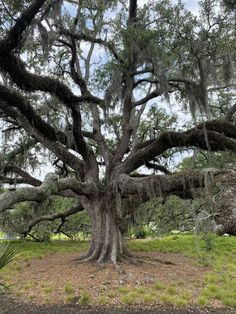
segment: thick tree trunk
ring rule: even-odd
[[[111,202],[110,206],[104,204],[104,202],[94,202],[89,204],[90,207],[86,206],[91,219],[92,229],[92,235],[90,248],[88,252],[85,257],[85,261],[109,262],[116,263],[125,260],[129,255],[127,248],[125,247],[124,240],[120,224],[116,214],[116,210],[113,202]]]
[[[215,212],[218,213],[215,217],[215,221],[217,225],[215,228],[216,233],[221,236],[225,234],[236,236],[236,172],[232,172],[228,175],[222,176],[220,181],[217,182],[218,188],[218,192],[214,198]]]

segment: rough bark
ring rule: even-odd
[[[236,236],[236,176],[234,171],[230,175],[224,176],[226,175],[221,175],[220,180],[216,181],[217,192],[214,198],[214,203],[215,211],[217,214],[215,217],[216,226],[215,227],[215,231],[218,235],[223,236],[221,235],[227,234]]]
[[[93,183],[87,182],[89,183],[82,183],[73,178],[67,178],[58,180],[57,175],[53,173],[47,174],[43,183],[38,187],[26,187],[20,188],[14,191],[6,192],[0,195],[0,213],[2,213],[13,206],[14,204],[25,201],[31,201],[42,202],[49,198],[52,195],[57,195],[60,191],[64,191],[70,189],[78,195],[82,195],[86,196],[95,194],[96,196],[97,190]]]
[[[120,225],[117,220],[116,208],[114,202],[110,202],[110,204],[107,202],[99,201],[95,201],[86,204],[86,208],[89,214],[91,220],[92,230],[92,236],[91,241],[90,248],[88,252],[85,257],[85,261],[110,262],[115,263],[120,262],[128,258],[129,254],[127,249],[124,243],[124,239]]]

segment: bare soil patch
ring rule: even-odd
[[[79,254],[72,253],[58,253],[49,255],[41,259],[34,259],[30,261],[25,261],[21,263],[21,270],[17,272],[14,278],[9,279],[12,286],[11,290],[18,301],[28,302],[39,305],[46,304],[81,304],[81,299],[85,294],[89,296],[88,304],[93,305],[102,304],[101,300],[106,300],[105,305],[111,307],[116,307],[123,306],[122,296],[140,287],[144,288],[135,304],[139,306],[145,303],[141,295],[152,290],[157,282],[166,287],[175,285],[178,292],[189,294],[189,304],[195,304],[200,292],[204,285],[204,277],[210,269],[196,265],[193,260],[179,253],[142,252],[136,254],[137,258],[144,261],[131,264],[122,264],[117,267],[110,265],[86,264],[81,264],[75,261]],[[154,300],[152,298],[149,302],[155,305],[162,305],[165,303],[158,299]],[[215,304],[214,307],[220,307],[222,304]]]

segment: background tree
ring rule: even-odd
[[[115,262],[129,257],[123,241],[123,234],[125,230],[125,217],[135,210],[140,204],[154,197],[165,197],[170,194],[191,198],[199,194],[207,184],[208,171],[172,174],[161,162],[180,150],[196,148],[213,151],[236,151],[236,130],[233,121],[235,106],[229,101],[230,109],[225,119],[217,119],[211,109],[211,104],[223,90],[232,92],[234,85],[235,33],[233,14],[218,5],[218,1],[201,1],[201,14],[199,18],[186,11],[181,3],[173,5],[168,1],[150,1],[142,7],[137,0],[92,1],[16,1],[4,0],[1,11],[0,70],[2,78],[0,86],[0,111],[2,122],[2,131],[6,140],[2,146],[1,161],[2,182],[18,184],[25,183],[35,186],[5,193],[0,196],[0,214],[5,215],[14,204],[24,201],[44,202],[56,195],[74,198],[74,205],[63,212],[51,214],[48,220],[59,219],[86,209],[90,218],[92,229],[91,246],[84,260],[110,261]],[[182,110],[191,111],[195,124],[184,127],[170,118],[163,129],[163,112],[160,108],[163,99]],[[43,165],[43,161],[54,165],[57,173],[47,175],[43,183],[27,173]],[[166,175],[143,175],[146,168],[164,173]],[[222,173],[215,171],[210,176],[222,179]],[[147,130],[147,116],[155,123]],[[30,226],[41,221],[39,216]]]

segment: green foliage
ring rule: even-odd
[[[15,246],[11,244],[7,243],[0,243],[0,270],[7,266],[15,257],[17,253],[17,250]],[[0,284],[0,288],[4,288],[6,287],[1,281]]]
[[[236,155],[231,152],[199,152],[198,154],[191,157],[187,157],[182,160],[178,167],[179,171],[186,171],[194,169],[201,169],[213,167],[219,169],[236,169],[236,165],[235,156]]]
[[[139,229],[141,230],[137,230],[135,233],[135,238],[140,239],[145,239],[147,235],[147,231],[146,233],[145,229]]]
[[[159,199],[153,199],[141,205],[130,219],[129,222],[129,234],[141,237],[154,237],[165,234],[173,230],[190,230],[194,227],[193,220],[193,215],[192,217],[193,208],[197,207],[197,202],[193,204],[190,200],[184,200],[175,196],[170,196],[172,197],[167,198],[164,203]]]
[[[15,246],[10,244],[1,244],[0,242],[0,269],[1,269],[10,263],[14,258],[17,252],[17,250]]]
[[[88,247],[88,243],[84,241],[59,240],[52,240],[52,241],[48,243],[31,241],[32,240],[15,240],[10,242],[14,245],[15,249],[16,247],[17,252],[20,252],[20,258],[21,258],[28,261],[29,260],[33,258],[43,258],[45,255],[53,253],[62,252],[60,253],[73,252],[78,252],[86,250]]]
[[[173,114],[169,115],[165,109],[161,108],[157,108],[156,105],[152,105],[147,113],[146,117],[143,118],[139,126],[139,135],[143,140],[147,140],[151,139],[155,137],[162,132],[165,131],[172,129],[176,127],[177,121],[177,116]]]
[[[15,206],[14,210],[6,212],[4,215],[4,221],[0,222],[0,226],[4,232],[10,232],[16,235],[21,235],[24,230],[27,229],[27,225],[38,216],[49,215],[58,212],[62,212],[66,209],[74,205],[74,200],[72,199],[60,197],[54,197],[53,200],[48,201],[40,204],[33,202],[24,202],[20,203]],[[64,234],[71,239],[73,239],[80,235],[84,237],[88,237],[90,233],[90,227],[88,215],[84,212],[80,212],[68,217],[60,231]],[[49,241],[61,222],[60,220],[50,221],[52,222],[44,221],[32,228],[30,234],[35,240],[40,241]]]

